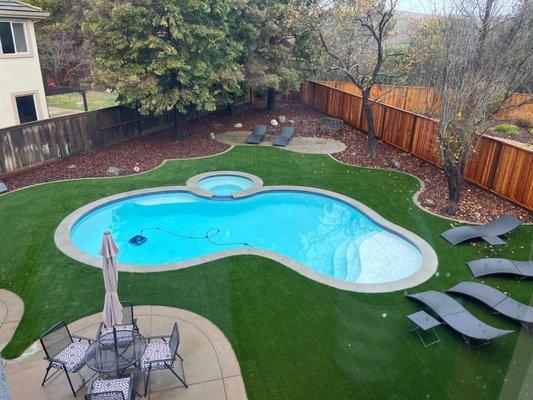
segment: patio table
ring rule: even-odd
[[[88,367],[101,374],[118,376],[122,375],[127,368],[137,363],[144,353],[147,345],[147,342],[144,336],[140,334],[137,330],[133,329],[132,331],[128,331],[128,339],[124,340],[124,331],[116,333],[123,333],[115,345],[114,337],[112,332],[102,335],[90,345],[88,353],[89,355],[86,362]]]

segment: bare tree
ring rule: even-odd
[[[386,51],[387,40],[390,36],[394,23],[394,18],[397,0],[339,0],[326,3],[320,2],[320,21],[317,28],[326,57],[325,64],[327,69],[341,72],[362,92],[363,107],[368,123],[368,152],[370,157],[374,158],[376,154],[376,137],[375,124],[370,96],[372,87],[396,75],[387,68],[387,61],[402,54]]]
[[[530,0],[481,0],[475,1],[457,0],[450,12],[437,18],[441,36],[430,54],[426,46],[425,64],[420,70],[428,80],[428,86],[433,87],[440,105],[436,110],[436,118],[440,120],[440,128],[438,134],[438,143],[444,171],[447,179],[449,199],[454,202],[459,200],[466,166],[487,127],[487,123],[504,105],[506,101],[523,83],[531,72],[531,58],[533,53],[531,35],[532,10]]]

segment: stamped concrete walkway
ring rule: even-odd
[[[247,399],[239,365],[234,352],[229,342],[220,330],[208,320],[194,313],[181,309],[158,306],[136,306],[134,310],[142,334],[149,336],[169,334],[173,325],[177,320],[180,329],[181,339],[179,353],[184,358],[183,371],[178,361],[176,370],[181,377],[184,373],[189,388],[185,388],[169,371],[159,371],[152,374],[150,381],[150,392],[146,399],[163,400],[171,399],[190,400],[243,400]],[[24,355],[17,359],[7,361],[5,370],[13,399],[51,400],[73,399],[66,378],[63,374],[57,376],[42,388],[41,383],[47,364],[42,358],[43,352],[39,344],[35,343]],[[0,327],[0,343],[6,344],[19,322],[7,320],[20,319],[23,308],[22,301],[14,294],[5,290],[0,290],[0,321],[5,321]],[[69,324],[70,332],[85,336],[94,337],[101,318],[101,314],[94,314]],[[81,376],[75,376],[73,382],[76,387],[84,379],[90,378],[93,372],[86,367],[81,370]],[[136,373],[137,392],[143,393],[144,376]],[[83,388],[78,394],[77,399],[82,399],[87,390]]]
[[[341,152],[346,149],[346,145],[340,141],[332,139],[315,137],[294,137],[284,149],[298,153],[315,154],[331,154]],[[216,140],[222,143],[230,145],[246,145],[246,138],[250,135],[250,131],[232,131],[215,135]],[[274,135],[266,134],[260,145],[263,146],[272,146],[272,143],[275,137]]]

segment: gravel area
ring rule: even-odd
[[[397,169],[415,175],[425,183],[425,190],[420,194],[418,199],[428,210],[438,214],[445,215],[441,209],[447,204],[446,195],[447,191],[445,178],[441,170],[383,142],[378,142],[376,159],[371,159],[366,156],[366,135],[346,125],[341,133],[321,133],[317,135],[315,131],[316,124],[323,114],[307,106],[297,103],[278,103],[274,111],[269,112],[258,105],[241,107],[231,116],[210,116],[187,124],[188,138],[182,142],[173,140],[171,132],[162,132],[122,142],[101,150],[52,162],[3,179],[10,190],[38,183],[66,179],[105,176],[109,167],[121,168],[121,175],[132,174],[155,168],[166,159],[179,159],[213,155],[228,150],[228,146],[210,138],[211,131],[215,134],[235,130],[234,124],[238,122],[243,124],[242,130],[249,130],[257,123],[266,123],[280,115],[285,115],[287,119],[294,121],[296,135],[330,137],[344,142],[348,147],[345,151],[332,155],[338,160],[350,164],[372,167]],[[533,214],[509,201],[469,183],[465,183],[462,198],[458,204],[458,210],[454,218],[475,222],[485,222],[504,213],[512,214],[525,222],[533,222]]]

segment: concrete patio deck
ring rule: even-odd
[[[179,351],[184,360],[182,369],[178,360],[175,367],[178,374],[185,377],[189,388],[185,388],[169,371],[159,371],[151,374],[148,399],[161,400],[172,399],[195,400],[203,399],[218,400],[243,400],[247,399],[239,365],[230,343],[219,329],[208,320],[197,314],[181,309],[159,306],[136,306],[134,310],[141,333],[147,336],[170,334],[173,324],[177,321],[180,329],[181,339]],[[13,399],[49,400],[54,399],[73,399],[65,375],[60,373],[42,388],[41,383],[47,364],[42,358],[43,354],[40,344],[36,341],[20,358],[6,361],[5,370]],[[14,294],[5,290],[0,291],[0,346],[5,346],[13,333],[22,314],[23,308],[22,301]],[[101,319],[100,312],[78,320],[68,326],[72,334],[94,337]],[[75,387],[85,379],[90,378],[93,372],[85,366],[73,380]],[[144,376],[138,371],[135,376],[136,380],[137,392],[142,394],[144,390]],[[86,392],[84,387],[78,394],[77,399],[82,399]]]
[[[303,137],[297,136],[292,138],[288,145],[284,149],[298,153],[313,154],[331,154],[344,151],[347,148],[345,144],[337,140],[327,138],[311,137]],[[250,131],[231,131],[215,135],[215,139],[219,142],[230,145],[238,145],[257,146],[246,144],[246,138],[250,135]],[[259,146],[271,146],[275,136],[267,133]]]

